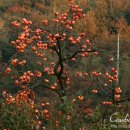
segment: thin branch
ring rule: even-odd
[[[64,61],[74,58],[77,54],[85,52],[95,52],[99,50],[97,49],[91,49],[89,50],[90,49],[83,51],[78,51],[73,54],[72,55],[68,57],[63,59],[63,61]]]
[[[40,86],[41,85],[46,88],[52,91],[50,87],[44,84],[41,83],[33,85],[33,88],[37,86]],[[57,93],[60,98],[62,99],[62,97],[60,93],[59,94],[58,90],[52,90]]]

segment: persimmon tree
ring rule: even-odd
[[[116,85],[118,79],[117,74],[117,70],[114,64],[114,59],[111,55],[107,55],[107,52],[100,48],[96,48],[94,44],[88,38],[87,27],[85,32],[81,32],[77,31],[77,25],[84,19],[89,18],[84,9],[77,5],[71,0],[68,0],[68,9],[63,13],[55,12],[55,17],[52,19],[44,19],[42,22],[44,27],[37,27],[35,23],[25,18],[20,21],[13,21],[11,25],[21,32],[17,34],[17,39],[11,42],[11,45],[16,49],[17,53],[12,56],[9,62],[4,69],[0,73],[0,82],[5,88],[10,85],[11,89],[16,88],[17,93],[11,95],[10,93],[5,90],[2,90],[2,95],[5,99],[2,105],[2,112],[6,110],[7,114],[3,114],[1,118],[8,118],[11,110],[11,116],[15,121],[15,116],[19,118],[18,123],[13,122],[20,127],[26,126],[29,121],[29,129],[44,129],[43,126],[45,126],[47,121],[52,117],[55,123],[55,125],[52,129],[56,126],[56,128],[62,129],[71,127],[73,129],[82,129],[86,123],[84,123],[84,116],[86,119],[86,113],[88,117],[93,116],[96,110],[101,113],[103,113],[101,117],[96,118],[99,125],[99,120],[103,123],[105,115],[109,114],[109,110],[114,107],[105,107],[108,106],[115,106],[111,104],[119,103],[126,100],[121,100],[122,88]],[[54,92],[59,96],[62,102],[60,102],[60,108],[53,110],[49,109],[50,103],[44,101],[40,102],[40,110],[37,102],[35,105],[35,91],[32,90],[37,87],[42,87]],[[78,85],[82,87],[81,83],[84,79],[88,93],[84,96],[83,94],[79,94],[75,96],[71,95],[71,98],[67,100],[68,92],[72,94],[71,90],[69,88],[70,86],[75,87]],[[104,106],[105,110],[103,111],[99,109],[95,106],[95,110],[91,109],[88,98],[95,103],[99,103]],[[29,118],[24,122],[22,116],[20,118],[19,113],[30,114]],[[2,128],[5,128],[7,120],[3,120],[2,124]],[[75,103],[83,103],[85,107],[80,107]],[[6,126],[14,129],[14,125],[10,124],[12,126]],[[76,86],[75,84],[76,79],[79,83]],[[116,111],[112,109],[112,113]],[[70,106],[69,100],[72,104]],[[86,101],[87,99],[87,103],[82,101]],[[117,106],[116,109],[120,107]],[[16,110],[18,113],[17,115]]]
[[[43,28],[34,27],[32,28],[33,23],[25,18],[23,18],[21,22],[15,21],[12,22],[12,25],[20,30],[21,30],[16,40],[10,43],[16,48],[17,52],[11,59],[9,65],[5,70],[3,74],[5,76],[9,75],[14,85],[22,88],[24,92],[30,93],[31,88],[41,86],[51,90],[57,93],[63,102],[65,96],[67,95],[66,89],[68,85],[72,83],[72,78],[74,77],[69,77],[69,75],[73,70],[69,65],[70,63],[77,64],[77,68],[82,63],[83,59],[90,59],[88,64],[91,64],[91,60],[92,56],[96,57],[100,56],[102,58],[106,65],[111,65],[113,58],[108,56],[108,60],[101,49],[95,48],[93,44],[89,40],[87,37],[88,34],[85,32],[75,32],[76,23],[80,22],[80,20],[85,18],[86,16],[83,9],[73,3],[73,1],[69,1],[68,5],[68,9],[62,14],[55,12],[55,18],[50,20],[44,19],[43,22]],[[74,76],[79,77],[83,77],[84,79],[89,78],[92,88],[91,93],[98,94],[100,91],[105,93],[111,101],[110,102],[104,101],[103,104],[110,105],[116,100],[119,100],[121,91],[120,87],[116,88],[114,85],[118,78],[117,76],[117,72],[116,68],[110,66],[102,72],[98,71],[103,69],[99,65],[99,69],[94,71],[94,69],[82,72],[82,70],[76,72]],[[84,100],[84,96],[78,96],[79,100]],[[31,66],[32,61],[35,66]],[[34,58],[33,61],[29,59]]]

